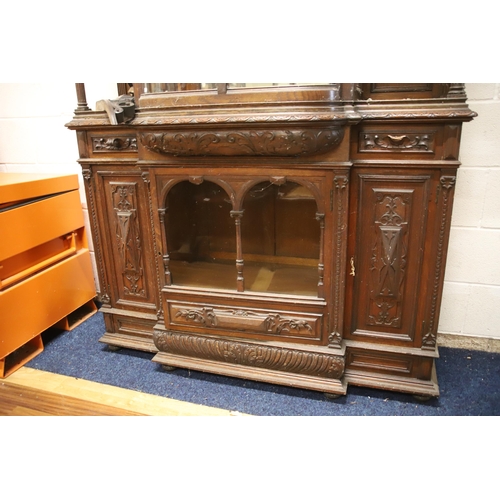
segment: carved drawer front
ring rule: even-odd
[[[95,132],[91,134],[89,138],[90,150],[92,156],[106,156],[113,155],[113,156],[126,154],[127,155],[137,155],[138,150],[136,134],[122,133],[118,131],[111,135],[108,132],[107,134]]]
[[[383,156],[395,157],[399,158],[403,155],[415,156],[420,158],[431,159],[441,158],[442,152],[442,147],[441,145],[443,132],[441,128],[424,125],[389,126],[385,125],[366,125],[360,129],[355,139],[352,150],[353,155],[359,158],[375,158]]]
[[[170,328],[182,330],[183,329],[203,331],[214,333],[218,331],[229,332],[245,332],[245,334],[253,334],[271,337],[275,339],[320,339],[321,334],[322,314],[300,313],[276,310],[266,310],[254,308],[234,308],[217,305],[172,301],[168,301],[167,305],[168,317],[168,324]]]

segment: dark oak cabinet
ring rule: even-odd
[[[462,123],[473,119],[462,84],[353,84],[283,85],[253,88],[237,84],[134,84],[136,115],[129,121],[112,125],[106,112],[87,110],[79,86],[80,105],[68,127],[76,131],[87,194],[106,329],[101,340],[110,345],[154,352],[153,360],[167,367],[182,367],[315,390],[334,395],[346,394],[348,383],[431,396],[439,395],[434,361],[438,354],[436,339]]]

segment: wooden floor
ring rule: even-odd
[[[240,413],[184,402],[75,378],[23,367],[4,379],[0,379],[0,415],[5,416],[240,416]]]

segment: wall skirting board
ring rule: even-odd
[[[496,353],[500,353],[500,338],[494,338],[445,333],[438,333],[437,340],[438,346],[455,348],[476,350]]]

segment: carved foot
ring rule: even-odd
[[[414,394],[413,397],[416,400],[420,402],[426,402],[430,400],[434,396],[428,395],[422,395]]]
[[[328,400],[335,400],[343,396],[342,394],[324,393],[325,398]]]
[[[163,370],[168,372],[173,371],[174,371],[178,368],[173,366],[167,365],[161,365]]]
[[[123,349],[119,346],[111,345],[109,345],[107,346],[108,350],[115,352],[120,350]]]

